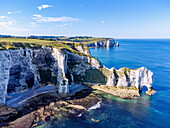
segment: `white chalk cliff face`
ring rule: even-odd
[[[58,82],[57,80],[58,84],[57,82],[58,87],[58,91],[59,93],[63,93],[65,94],[69,92],[68,87],[68,79],[66,78],[67,68],[67,55],[64,54],[58,51],[58,49],[53,49],[53,53],[52,54],[54,58],[58,61],[56,64],[58,68],[58,73],[57,78]]]
[[[117,85],[117,87],[134,87],[138,89],[142,90],[143,86],[145,86],[149,89],[152,88],[153,78],[153,73],[151,71],[144,67],[141,67],[141,68],[133,70],[133,69],[126,68],[122,68],[118,70],[117,71],[113,68],[109,70],[112,72],[116,71],[116,75],[116,76],[115,78],[115,74],[114,74],[110,76],[109,77],[107,83],[107,85],[113,86]]]
[[[107,40],[99,41],[94,43],[86,44],[90,47],[113,47],[115,44],[115,40],[113,39],[108,39]]]
[[[9,71],[11,63],[10,64],[11,57],[8,51],[4,51],[0,52],[0,105],[4,104],[5,102],[5,98],[7,94],[7,86],[9,79]]]
[[[148,89],[152,89],[153,78],[152,77],[153,73],[149,70],[144,67],[135,70],[124,68],[117,70],[113,69],[108,69],[102,65],[100,61],[90,55],[89,49],[86,45],[82,47],[78,46],[74,48],[78,51],[84,53],[83,55],[75,54],[71,52],[66,50],[62,51],[55,48],[48,47],[44,47],[37,49],[27,49],[5,50],[1,50],[0,53],[0,105],[6,104],[4,103],[8,93],[13,93],[26,91],[29,89],[39,88],[43,85],[54,84],[58,89],[58,94],[64,94],[69,95],[69,87],[73,84],[92,83],[96,83],[105,84],[109,86],[128,87],[135,87],[138,89],[142,89],[144,85],[148,87]],[[84,48],[87,47],[87,49]]]
[[[35,50],[29,49],[5,50],[0,51],[0,101],[0,105],[5,104],[5,99],[7,95],[7,91],[13,93],[26,91],[29,89],[31,89],[39,87],[44,84],[47,85],[49,81],[51,84],[56,84],[59,89],[59,93],[68,93],[68,80],[65,76],[67,67],[67,59],[66,59],[64,54],[60,53],[57,49],[53,48],[45,47],[41,47],[43,48]]]

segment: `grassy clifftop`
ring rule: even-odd
[[[54,47],[54,44],[56,47],[56,44],[60,46],[62,45],[58,43],[61,43],[65,45],[70,45],[68,46],[72,45],[87,44],[94,43],[100,41],[104,41],[110,39],[114,39],[112,38],[101,38],[78,36],[76,37],[61,37],[49,39],[49,38],[30,39],[20,38],[0,38],[0,49],[17,49],[18,47],[29,48],[35,48],[41,46],[50,46]]]
[[[22,48],[38,48],[42,46],[46,46],[60,48],[64,48],[69,49],[71,45],[80,45],[79,43],[66,41],[56,41],[44,40],[32,39],[16,38],[0,38],[0,47],[1,51],[2,49],[6,50],[9,49],[17,49],[21,47]]]
[[[110,39],[114,39],[112,38],[102,38],[88,37],[83,37],[79,36],[77,37],[65,37],[59,38],[59,40],[66,41],[76,42],[80,42],[84,44],[88,44],[100,41],[104,41]]]
[[[83,50],[89,50],[88,46],[85,45],[85,44],[77,42],[65,41],[59,40],[55,41],[51,41],[48,39],[41,40],[37,39],[32,39],[16,38],[0,38],[0,50],[17,49],[21,48],[26,49],[26,48],[37,49],[42,47],[43,46],[51,47],[59,49],[62,53],[63,52],[66,50],[71,52],[75,54],[77,54],[83,56],[88,56],[93,58],[95,58],[90,55],[87,55],[77,50],[76,51],[76,47],[81,46]]]

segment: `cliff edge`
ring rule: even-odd
[[[143,86],[147,86],[149,94],[154,91],[152,86],[153,80],[153,74],[151,71],[144,67],[137,69],[122,68],[118,70],[114,69],[116,68],[109,69],[102,65],[102,64],[98,59],[91,56],[89,48],[87,45],[81,43],[59,42],[40,42],[33,43],[3,42],[1,43],[0,58],[0,105],[4,105],[8,96],[8,93],[19,93],[49,85],[49,84],[53,85],[57,88],[57,92],[59,96],[63,96],[65,97],[70,95],[70,87],[76,84],[83,84],[92,87],[93,85],[97,86],[104,85],[107,87],[113,87],[121,89],[136,90],[139,95],[139,90],[142,90]]]

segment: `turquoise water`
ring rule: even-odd
[[[154,74],[154,78],[155,80],[153,85],[157,92],[154,96],[148,96],[143,92],[141,97],[137,99],[127,100],[118,98],[108,94],[101,94],[103,101],[100,108],[93,110],[83,114],[81,118],[64,118],[60,121],[55,121],[45,125],[45,127],[56,128],[54,127],[67,128],[127,128],[147,128],[151,127],[156,128],[166,128],[170,127],[170,40],[122,40],[115,40],[120,42],[120,47],[116,47],[108,49],[104,48],[91,48],[91,54],[99,59],[105,66],[109,68],[114,67],[118,69],[122,67],[137,68],[144,66],[151,70]],[[91,117],[92,118],[100,120],[99,122],[95,122],[91,121]]]
[[[153,40],[152,39],[146,40],[127,40],[123,39],[121,40],[115,40],[120,42],[120,47],[116,47],[108,49],[103,48],[91,49],[92,55],[99,58],[99,59],[106,67],[111,68],[113,65],[117,69],[122,67],[137,68],[144,66],[151,70],[154,74],[154,83],[153,85],[157,92],[155,95],[150,97],[143,94],[140,99],[131,100],[130,102],[119,101],[115,100],[110,104],[104,105],[106,109],[104,113],[106,113],[108,107],[114,113],[115,110],[118,121],[115,119],[114,114],[112,116],[109,116],[109,120],[113,120],[105,124],[105,126],[109,127],[113,126],[118,127],[128,127],[126,126],[133,127],[170,127],[170,40],[166,39],[162,40],[161,39]],[[117,122],[121,122],[120,124]]]

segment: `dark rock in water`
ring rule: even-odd
[[[71,100],[66,101],[68,102],[75,105],[79,105],[83,106],[87,109],[96,104],[100,101],[96,96],[93,96],[89,95],[91,96],[87,96],[84,98],[77,99]]]
[[[19,114],[16,109],[12,107],[11,107],[4,106],[0,107],[0,123],[2,123],[14,120],[15,119],[19,116]]]
[[[51,121],[51,120],[50,116],[46,116],[48,117],[45,117],[45,122],[47,122]]]
[[[20,118],[19,118],[16,120],[8,124],[10,125],[3,127],[4,128],[30,128],[32,125],[34,121],[35,117],[36,116],[32,113],[28,114]]]

